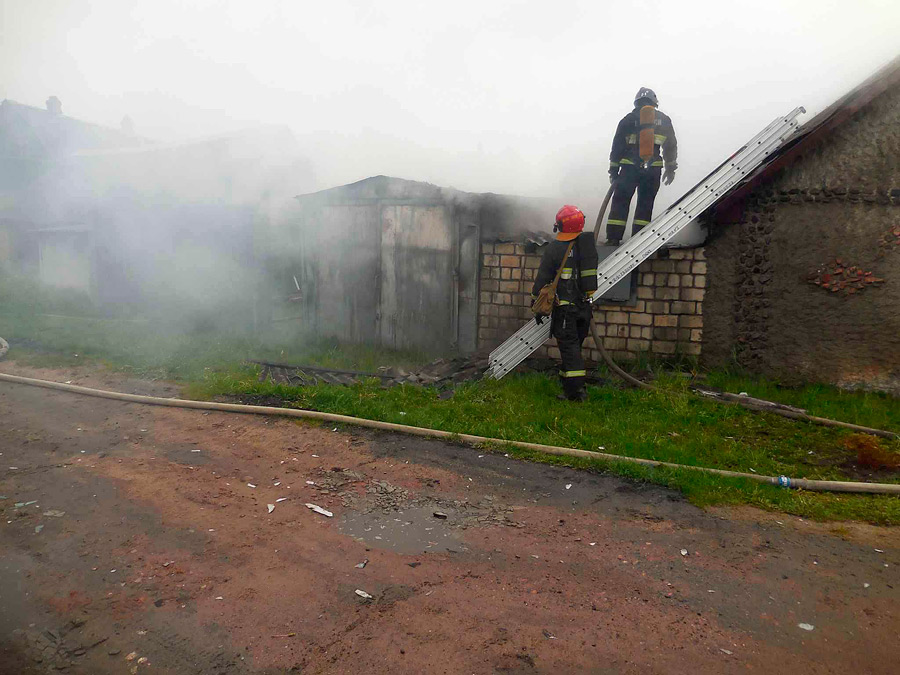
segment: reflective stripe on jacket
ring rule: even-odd
[[[587,293],[593,293],[597,288],[597,276],[598,257],[593,232],[582,232],[576,240],[562,273],[557,289],[557,295],[560,305],[570,304],[582,300]],[[541,288],[552,281],[563,260],[562,260],[569,243],[555,240],[548,244],[545,250],[533,285],[532,296],[536,297]]]

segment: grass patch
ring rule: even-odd
[[[448,431],[586,449],[689,465],[826,480],[873,480],[900,483],[898,472],[868,470],[855,465],[849,431],[809,425],[692,396],[685,377],[661,374],[656,392],[611,387],[589,387],[589,400],[583,406],[557,400],[557,381],[535,373],[461,385],[450,399],[441,400],[435,390],[405,385],[383,390],[375,380],[348,387],[320,386],[298,388],[258,380],[258,368],[244,362],[252,358],[369,371],[386,364],[412,367],[428,360],[428,354],[396,352],[307,340],[293,327],[260,335],[239,328],[185,331],[164,321],[130,316],[100,316],[87,305],[64,304],[31,290],[27,306],[0,291],[0,334],[11,342],[17,362],[56,368],[93,359],[140,377],[173,379],[183,384],[187,397],[205,399],[227,396],[250,402],[277,399],[291,406]],[[900,525],[900,499],[888,496],[826,494],[784,490],[750,481],[712,476],[689,470],[650,469],[626,463],[564,458],[505,447],[501,450],[519,458],[609,472],[678,489],[696,506],[745,504],[817,519],[849,519]],[[900,430],[900,400],[876,393],[848,392],[821,385],[785,389],[769,381],[727,372],[708,373],[709,385],[802,407],[812,414],[884,429]],[[900,441],[878,440],[887,453],[900,452]],[[78,317],[61,317],[54,314],[76,312]]]

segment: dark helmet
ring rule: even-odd
[[[651,88],[641,87],[635,96],[634,104],[637,105],[639,101],[645,99],[650,101],[653,106],[658,106],[658,99],[655,93]]]

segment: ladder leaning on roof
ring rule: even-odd
[[[798,124],[797,117],[806,111],[803,107],[797,107],[787,115],[777,118],[636,235],[630,238],[598,266],[598,287],[591,300],[595,302],[621,279],[631,272],[757,167],[794,134]],[[542,345],[549,338],[550,322],[546,321],[539,325],[531,321],[491,352],[486,376],[499,380],[511,371]]]

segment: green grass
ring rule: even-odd
[[[375,380],[348,387],[319,386],[300,388],[258,381],[258,367],[243,362],[248,359],[264,359],[372,371],[382,365],[413,366],[428,359],[427,355],[311,342],[287,328],[261,336],[237,329],[179,331],[161,322],[90,316],[89,307],[80,308],[83,318],[52,318],[54,305],[37,297],[27,307],[5,296],[0,288],[0,334],[15,346],[9,357],[30,365],[56,367],[94,360],[141,377],[168,378],[184,384],[186,397],[237,399],[251,401],[278,399],[286,405],[461,433],[595,450],[602,445],[607,453],[746,472],[830,480],[867,479],[853,465],[854,455],[843,446],[850,432],[811,425],[701,399],[689,392],[687,378],[660,373],[657,392],[627,389],[616,386],[589,387],[589,401],[582,406],[556,400],[559,384],[543,375],[510,376],[501,381],[472,382],[458,387],[453,397],[442,401],[435,390],[405,385],[383,390]],[[651,469],[627,463],[563,458],[506,447],[502,451],[526,459],[613,473],[678,489],[696,506],[747,504],[810,518],[862,520],[882,524],[900,524],[900,497],[845,495],[784,490],[746,480],[729,479],[687,470]],[[712,372],[706,378],[710,385],[803,407],[812,414],[884,429],[900,430],[900,400],[876,393],[846,392],[819,384],[786,389],[768,381],[727,372]],[[881,472],[873,478],[879,482],[900,483],[900,474]],[[900,441],[880,441],[885,448],[900,452]]]

